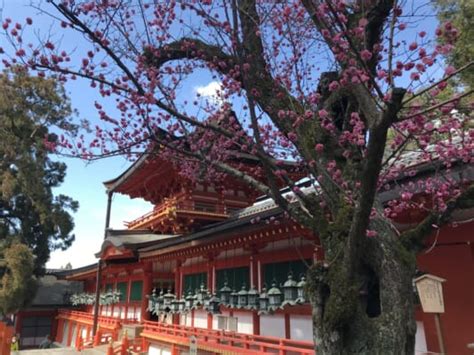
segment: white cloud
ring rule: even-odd
[[[194,88],[196,93],[216,104],[222,104],[223,102],[222,96],[221,98],[218,93],[222,91],[222,84],[218,81],[213,81],[208,84],[204,86],[198,86]]]

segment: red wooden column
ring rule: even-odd
[[[258,289],[260,288],[259,275],[260,263],[258,253],[255,249],[250,257],[250,284]],[[255,335],[260,335],[260,318],[257,311],[252,311],[252,315],[253,333]]]
[[[143,282],[142,297],[141,312],[141,316],[142,320],[149,320],[150,316],[148,312],[147,313],[148,300],[147,296],[151,295],[153,286],[152,273],[152,262],[146,262],[144,266],[144,273]]]
[[[64,325],[64,321],[61,317],[57,322],[58,322],[58,328],[55,339],[56,342],[61,343],[62,341]]]
[[[126,321],[128,318],[128,312],[130,296],[131,288],[131,274],[128,270],[126,273],[127,279],[127,296],[124,300],[124,309],[125,315],[123,319]]]
[[[177,259],[179,260],[176,260],[176,266],[174,270],[175,279],[174,284],[174,293],[179,300],[181,297],[181,270],[182,260]],[[179,325],[180,321],[180,315],[178,314],[173,314],[172,319],[173,320],[173,324]]]
[[[214,255],[209,255],[208,257],[207,270],[207,288],[211,294],[214,293],[215,289],[215,266]],[[207,318],[207,327],[208,329],[212,329],[213,317],[212,313],[208,313]]]

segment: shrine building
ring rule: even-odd
[[[108,338],[119,340],[126,328],[128,337],[140,340],[140,350],[153,354],[185,354],[195,351],[200,354],[314,354],[311,307],[305,294],[305,277],[308,267],[324,258],[318,237],[288,218],[270,198],[258,197],[255,191],[240,182],[228,179],[218,186],[208,182],[193,182],[179,175],[175,166],[158,155],[145,154],[120,176],[104,183],[109,197],[117,193],[151,202],[154,206],[152,211],[126,223],[125,230],[107,229],[101,249],[97,252],[98,264],[72,271],[65,276],[65,280],[82,282],[84,291],[71,297],[74,307],[56,312],[55,340],[65,346],[80,346],[95,341],[96,345]],[[474,288],[470,279],[474,273],[474,210],[455,214],[453,222],[437,231],[427,243],[427,250],[418,257],[419,270],[445,279],[443,286],[446,313],[440,315],[446,347],[451,354],[468,354],[467,344],[473,342],[472,324],[474,317]],[[423,313],[419,306],[416,311],[417,327],[416,351],[440,351],[433,314]],[[97,338],[92,337],[93,319],[96,284],[101,288]],[[418,211],[407,211],[397,222],[400,229],[407,228],[421,218]],[[474,177],[473,166],[460,166],[451,173],[466,176]],[[308,179],[301,183],[302,192],[314,191]],[[395,186],[383,199],[398,193]],[[297,172],[288,166],[289,171],[297,176]]]

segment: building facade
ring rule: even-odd
[[[179,175],[172,164],[158,157],[145,154],[118,178],[104,183],[108,192],[125,194],[133,198],[143,198],[155,205],[152,211],[127,223],[127,230],[108,230],[100,251],[96,255],[100,260],[101,271],[98,284],[102,293],[98,320],[100,335],[118,338],[123,328],[136,330],[149,354],[173,354],[186,353],[195,348],[201,353],[273,353],[314,354],[311,308],[304,293],[306,271],[313,263],[323,260],[324,253],[317,237],[288,218],[272,200],[258,197],[249,187],[229,179],[218,184],[191,182]],[[429,247],[418,259],[420,271],[446,278],[444,288],[446,311],[441,317],[446,346],[449,352],[458,354],[469,353],[466,345],[474,340],[471,330],[474,317],[474,287],[469,280],[474,274],[473,210],[456,215],[454,222],[442,228],[428,241]],[[97,288],[97,266],[91,266],[69,274],[66,279],[83,282],[85,294],[78,309],[58,311],[56,341],[64,345],[75,345],[91,339],[94,308],[90,301]],[[440,350],[433,316],[417,309],[417,352]],[[400,218],[399,228],[406,228],[420,216],[410,211]],[[301,189],[311,191],[311,184],[303,184]],[[473,174],[471,167],[466,172]]]

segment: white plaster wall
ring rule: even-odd
[[[213,315],[212,328],[214,330],[219,330],[218,327],[218,316],[223,316],[228,317],[230,316],[230,312],[226,311],[222,311],[221,314],[215,315]]]
[[[273,315],[260,315],[260,331],[261,335],[266,336],[271,336],[275,337],[284,338],[285,336],[285,324],[284,315],[278,314]]]
[[[252,314],[248,312],[235,312],[233,317],[237,317],[237,332],[245,334],[253,334],[253,329]]]
[[[416,332],[415,345],[415,350],[416,354],[423,354],[427,352],[426,336],[425,335],[424,325],[422,321],[418,321],[416,322],[417,328]]]
[[[141,308],[136,308],[135,313],[135,318],[139,321],[143,320],[142,319],[141,314]]]
[[[191,313],[188,313],[186,316],[185,325],[188,326],[192,326],[192,317]]]
[[[114,309],[113,313],[113,317],[118,318],[119,318],[120,314],[120,308],[119,306],[115,306]]]
[[[167,349],[163,349],[156,345],[151,345],[149,348],[148,354],[151,355],[171,355],[171,352]]]
[[[81,337],[84,339],[88,338],[87,337],[87,329],[85,328],[83,328],[81,333]]]
[[[207,328],[207,314],[205,311],[201,310],[195,310],[194,313],[194,327],[203,328]]]
[[[312,321],[311,316],[297,315],[290,315],[290,335],[291,339],[295,340],[306,341],[313,341],[312,330]]]
[[[70,323],[69,321],[65,320],[63,330],[63,335],[61,343],[65,348],[67,346],[67,342],[68,334]]]

